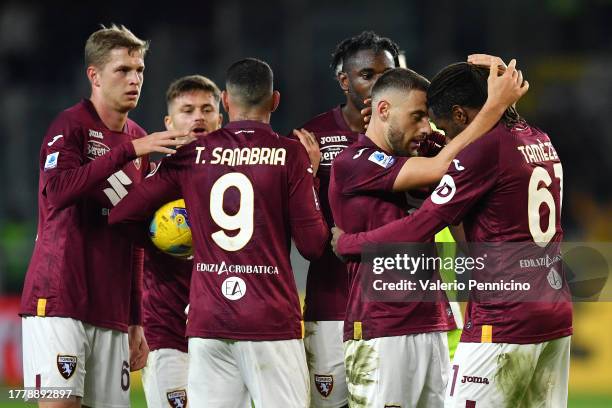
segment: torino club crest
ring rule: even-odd
[[[333,383],[334,383],[332,375],[319,375],[315,374],[314,379],[318,391],[323,397],[327,397],[331,394],[333,387]]]
[[[67,380],[72,377],[72,376],[76,370],[77,362],[77,357],[68,355],[57,355],[57,365],[60,375]]]
[[[182,389],[174,391],[167,392],[167,399],[170,405],[174,408],[186,408],[187,404],[187,397],[186,390]]]

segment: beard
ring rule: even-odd
[[[404,133],[398,130],[393,124],[389,124],[385,137],[391,148],[394,154],[398,156],[410,157],[416,155],[408,149],[409,145],[404,145],[403,138],[404,140]]]

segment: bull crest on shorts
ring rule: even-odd
[[[182,389],[180,390],[167,392],[167,399],[169,403],[172,408],[186,408],[187,404],[187,397],[186,390]]]
[[[320,375],[314,374],[314,381],[318,392],[324,397],[328,397],[331,393],[333,388],[334,382],[332,375]]]
[[[68,355],[57,355],[57,365],[60,375],[67,380],[72,377],[72,376],[76,370],[77,362],[77,357]]]

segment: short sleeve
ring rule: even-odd
[[[389,155],[383,151],[365,147],[357,150],[356,152],[352,150],[346,152],[342,160],[335,160],[333,165],[336,178],[340,177],[343,180],[338,181],[342,194],[352,195],[376,191],[392,191],[395,180],[401,169],[408,158]]]

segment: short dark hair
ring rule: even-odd
[[[245,58],[234,63],[227,69],[226,76],[226,87],[229,93],[235,97],[238,97],[243,104],[248,107],[255,106],[260,104],[272,95],[273,89],[273,72],[269,65],[264,61],[254,58]]]
[[[426,78],[412,70],[404,68],[395,68],[387,71],[378,78],[372,89],[372,98],[375,99],[384,92],[390,89],[395,89],[407,91],[414,90],[427,91],[430,85],[429,81]]]
[[[335,74],[342,70],[345,60],[362,50],[371,50],[377,54],[382,51],[387,51],[392,55],[396,67],[399,66],[399,48],[396,43],[386,37],[381,37],[372,31],[364,31],[358,35],[345,39],[338,44],[332,55],[332,61],[330,65]]]
[[[213,96],[217,104],[220,102],[220,90],[214,82],[208,78],[201,75],[192,75],[188,76],[182,77],[171,83],[166,93],[166,99],[168,107],[172,101],[183,94],[195,91],[199,91],[210,92]]]
[[[489,73],[489,69],[464,62],[459,62],[450,65],[443,69],[435,75],[431,82],[427,95],[427,100],[428,106],[433,112],[435,116],[443,118],[450,118],[452,111],[452,107],[455,105],[473,108],[480,108],[485,104],[488,93],[487,81]],[[512,126],[516,123],[522,120],[515,108],[509,107],[503,115],[502,120],[507,126]]]

